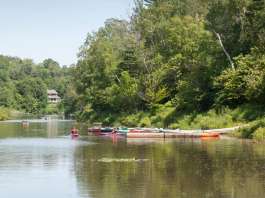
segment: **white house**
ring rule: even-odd
[[[58,103],[62,100],[61,99],[58,95],[57,91],[55,90],[47,90],[48,98],[48,103]]]

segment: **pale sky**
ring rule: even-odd
[[[25,58],[31,58],[37,63],[47,58],[51,58],[57,61],[62,65],[69,65],[76,62],[76,55],[80,46],[82,45],[88,32],[96,31],[100,27],[104,25],[104,21],[109,18],[113,18],[128,19],[133,7],[133,0],[0,0],[0,54]]]

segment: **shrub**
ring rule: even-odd
[[[240,129],[234,133],[235,136],[243,138],[254,138],[254,134],[259,128],[265,128],[265,119],[263,119],[261,120],[255,121],[251,123],[246,127]],[[257,132],[256,136],[261,133],[261,129]]]
[[[134,127],[138,125],[138,121],[139,119],[138,115],[133,114],[128,116],[127,116],[121,120],[121,124],[125,126],[132,127]]]
[[[213,110],[212,110],[205,114],[201,114],[197,115],[191,123],[191,126],[203,129],[221,128],[230,127],[233,125],[233,119],[231,115],[224,113],[219,114],[217,113]]]
[[[0,121],[6,120],[9,119],[10,115],[10,111],[6,108],[2,107],[0,107]]]
[[[176,129],[180,128],[178,123],[173,123],[169,125],[169,128],[174,129]]]
[[[253,139],[260,141],[261,141],[265,140],[265,127],[259,127],[258,130],[257,128],[253,134]]]
[[[141,119],[140,124],[141,127],[150,127],[151,126],[151,122],[149,118],[150,117],[145,117]]]

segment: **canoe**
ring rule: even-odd
[[[97,133],[109,133],[113,132],[113,128],[107,128],[109,127],[105,128],[102,128],[94,127],[92,128],[88,128],[88,132]]]
[[[156,133],[163,132],[161,130],[154,128],[155,129],[147,128],[138,128],[140,129],[136,128],[138,129],[131,129],[127,132],[132,133]]]
[[[91,132],[96,133],[101,132],[101,128],[95,127],[91,128],[88,128],[88,132]]]
[[[109,133],[111,132],[103,133],[99,132],[101,133],[93,133],[94,135],[99,137],[106,138],[113,138],[111,139],[115,138],[113,139],[121,138],[125,138],[126,137],[126,133],[119,133],[113,132]]]
[[[127,133],[127,138],[202,138],[209,137],[207,138],[214,137],[218,137],[221,135],[217,133],[164,133],[152,132],[154,133],[148,132],[150,133]]]
[[[134,129],[134,128],[120,127],[115,130],[115,131],[119,133],[128,133],[129,131]]]
[[[105,128],[101,128],[100,131],[102,133],[110,133],[114,131],[114,129],[112,128],[107,127]]]
[[[154,133],[148,132],[149,133],[135,132],[130,132],[128,133],[127,134],[127,138],[165,138],[165,133],[160,133],[152,132]]]

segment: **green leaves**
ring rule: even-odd
[[[226,104],[235,106],[241,104],[245,102],[254,103],[260,103],[262,104],[265,98],[265,55],[257,51],[257,49],[253,49],[251,53],[247,55],[243,56],[241,55],[236,58],[236,68],[235,72],[230,69],[224,71],[215,81],[215,85],[218,90],[216,101],[217,104]]]
[[[261,1],[243,0],[200,0],[196,1],[190,0],[138,0],[130,22],[114,19],[110,19],[106,21],[105,25],[96,32],[88,35],[87,39],[81,49],[79,62],[75,71],[76,79],[74,83],[77,93],[76,103],[80,106],[80,111],[98,114],[127,114],[150,110],[155,106],[170,103],[178,110],[204,111],[217,106],[235,106],[247,102],[261,103],[265,96],[265,86],[263,44],[264,22],[262,21],[264,12],[264,5]],[[236,70],[228,69],[233,60]],[[231,63],[226,59],[231,56]],[[255,46],[255,50],[250,51]]]
[[[72,68],[61,68],[57,62],[51,59],[47,59],[43,61],[43,63],[38,64],[34,64],[32,60],[28,59],[22,59],[4,56],[0,56],[0,106],[2,106],[28,111],[26,112],[37,113],[44,112],[46,108],[47,104],[47,88],[52,89],[56,89],[59,93],[59,94],[63,99],[66,87],[69,83],[71,76]]]

